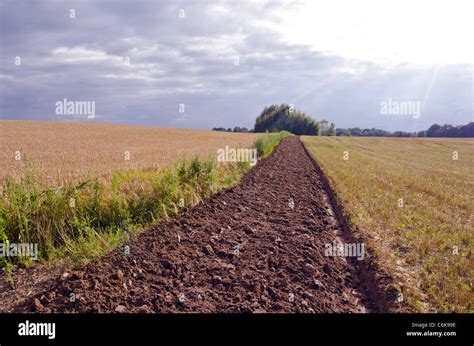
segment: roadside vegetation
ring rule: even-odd
[[[260,137],[255,140],[255,146],[257,150],[258,157],[267,157],[282,140],[287,137],[292,134],[286,131],[285,131],[281,131],[273,134],[268,134]]]
[[[369,249],[375,254],[381,267],[394,277],[401,293],[400,298],[410,311],[463,312],[474,312],[473,274],[474,224],[472,188],[474,165],[474,142],[469,139],[413,139],[326,137],[302,137],[308,150],[324,171],[343,206],[355,231],[367,239]]]
[[[37,168],[26,165],[22,179],[6,177],[3,187],[3,193],[0,197],[0,242],[7,246],[11,243],[38,243],[38,260],[61,261],[69,265],[82,265],[91,259],[105,255],[125,240],[158,222],[169,218],[183,208],[193,206],[213,194],[236,184],[251,167],[249,162],[233,162],[217,163],[215,158],[201,159],[197,156],[190,160],[183,159],[180,163],[161,169],[140,169],[117,171],[108,176],[90,175],[86,179],[69,182],[57,187],[43,187],[41,173]],[[262,156],[267,156],[288,133],[266,134],[257,139],[254,145]],[[6,267],[9,272],[15,264],[27,266],[33,263],[29,258],[9,257],[0,257],[0,266]]]

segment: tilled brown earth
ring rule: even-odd
[[[356,269],[345,257],[325,257],[325,244],[336,240],[338,227],[321,180],[297,137],[292,136],[281,143],[270,157],[261,161],[235,188],[224,191],[166,223],[162,223],[155,228],[142,234],[134,242],[116,250],[106,257],[91,263],[81,271],[61,274],[52,289],[38,294],[13,308],[17,312],[269,312],[364,312],[372,310],[370,300],[364,295],[364,289]]]

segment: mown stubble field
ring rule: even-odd
[[[463,312],[474,311],[473,277],[474,267],[473,249],[474,245],[473,229],[474,217],[473,187],[474,179],[474,143],[473,139],[445,138],[428,139],[422,138],[302,137],[306,147],[324,171],[357,232],[361,233],[367,240],[369,249],[375,252],[382,267],[393,276],[401,294],[399,298],[408,305],[410,311],[450,311]]]

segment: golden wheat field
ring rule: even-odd
[[[41,173],[44,184],[56,184],[84,177],[89,173],[96,173],[107,175],[116,170],[139,168],[160,168],[174,163],[185,157],[189,158],[196,155],[200,157],[215,156],[217,149],[225,147],[251,147],[257,135],[245,133],[231,133],[201,130],[180,129],[89,123],[67,123],[39,121],[0,121],[0,181],[4,180],[5,176],[21,177],[23,173],[25,162],[32,164]]]

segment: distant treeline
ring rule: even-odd
[[[251,132],[253,131],[245,127],[240,127],[228,128],[227,129],[223,127],[215,127],[211,129],[214,131],[232,132],[242,132],[246,133]]]
[[[429,129],[417,132],[412,132],[396,131],[392,132],[379,129],[342,128],[336,129],[334,123],[330,123],[326,120],[315,121],[312,117],[301,111],[295,110],[289,104],[283,104],[279,105],[273,105],[264,108],[260,115],[256,119],[254,129],[250,130],[245,127],[238,127],[230,128],[216,127],[212,129],[215,131],[238,132],[272,132],[287,131],[297,135],[336,136],[366,136],[389,137],[474,137],[474,122],[471,122],[466,125],[455,126],[447,124],[443,125],[434,124]]]
[[[474,137],[474,122],[471,122],[466,125],[455,126],[447,124],[443,125],[436,124],[432,125],[429,129],[417,132],[408,132],[398,131],[392,132],[373,128],[371,129],[349,128],[345,129],[341,128],[336,129],[336,136],[367,136],[390,137]]]

